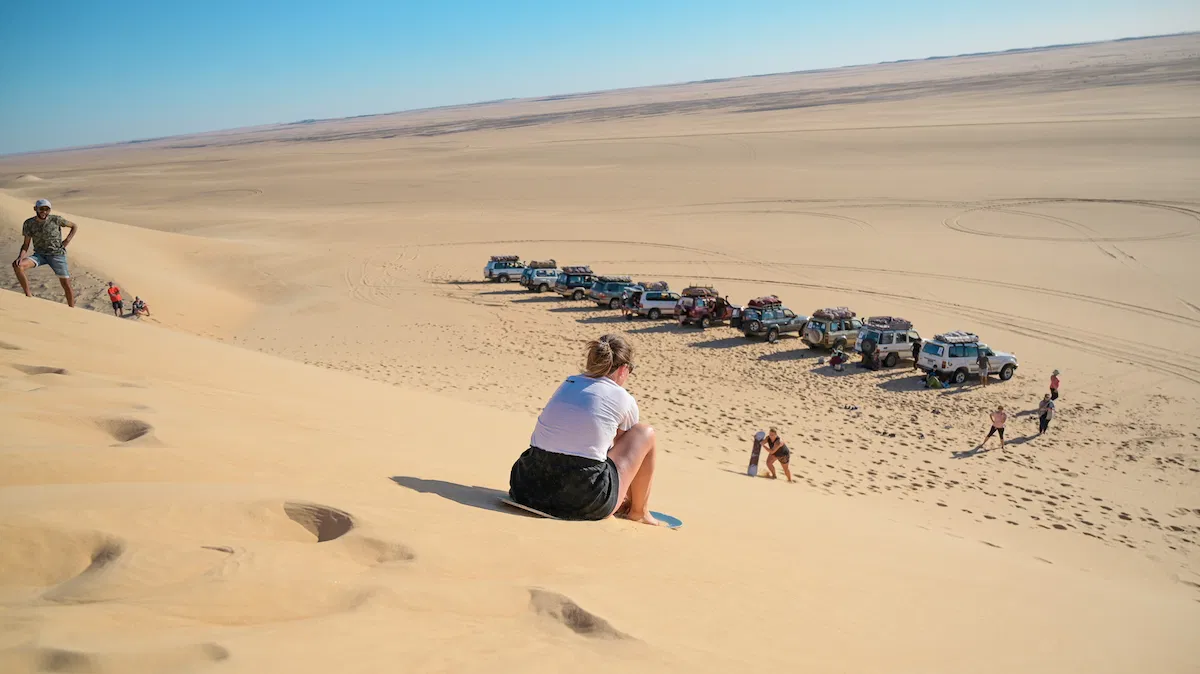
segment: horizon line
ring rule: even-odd
[[[826,72],[845,69],[938,60],[991,56],[1002,56],[1046,50],[1061,49],[1109,43],[1200,35],[1200,29],[1174,33],[1132,36],[1081,42],[1050,44],[990,51],[939,55],[817,68],[668,82],[639,86],[545,94],[533,96],[502,98],[404,109],[339,117],[312,118],[283,122],[274,122],[161,136],[11,153],[0,153],[0,159],[107,148],[124,145],[134,145],[158,141],[285,126],[320,123],[450,109],[483,106],[516,101],[535,102],[633,90],[715,83],[754,78]]]

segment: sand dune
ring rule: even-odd
[[[1197,251],[1198,36],[1180,37],[743,79],[281,126],[0,160],[0,245],[14,249],[32,199],[44,196],[82,228],[69,252],[84,311],[68,311],[46,270],[33,271],[37,300],[0,292],[0,388],[7,420],[0,456],[0,669],[7,671],[601,671],[774,671],[1191,672],[1200,657],[1200,460]],[[802,315],[829,305],[910,318],[923,335],[968,328],[1021,360],[1013,381],[927,392],[907,368],[835,373],[792,336],[770,345],[727,328],[683,328],[479,280],[486,256],[506,252],[683,285],[709,282],[738,302],[773,292]],[[663,447],[654,506],[686,521],[675,533],[614,521],[584,525],[531,518],[496,504],[540,407],[562,377],[578,369],[583,342],[607,330],[629,334],[641,353],[630,387]],[[745,477],[751,436],[777,425],[792,448],[797,484]],[[107,314],[101,287],[110,278],[151,303],[153,320],[120,321]],[[1056,368],[1065,384],[1050,434],[1038,438],[1032,412]],[[996,404],[1013,410],[1008,449],[976,449]]]

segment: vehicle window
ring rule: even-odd
[[[979,350],[977,346],[973,345],[965,346],[965,356],[974,359],[978,358],[979,354]]]
[[[961,358],[966,356],[966,346],[959,344],[951,345],[950,349],[949,354],[951,358]]]
[[[867,331],[863,333],[862,339],[867,340],[872,340],[877,343],[881,343],[881,337],[879,332],[873,331]]]
[[[927,343],[922,349],[922,353],[938,357],[942,357],[944,354],[943,346],[935,343]]]
[[[841,321],[832,321],[829,325],[829,331],[833,332],[842,331],[842,325]]]
[[[846,329],[855,329],[853,330],[861,329],[862,325],[861,321],[857,319],[852,319],[850,322],[850,327]]]
[[[783,313],[784,317],[789,318],[787,319],[792,319],[796,317],[796,315],[792,310],[788,309],[786,309]]]
[[[594,282],[592,286],[591,285],[591,290],[598,291],[604,290],[603,289],[603,284],[599,282]]]
[[[880,337],[879,344],[892,344],[894,341],[894,333],[883,333]]]

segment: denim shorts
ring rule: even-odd
[[[46,255],[35,253],[26,257],[35,263],[35,268],[38,266],[48,265],[59,278],[69,278],[68,262],[66,254],[56,255]]]

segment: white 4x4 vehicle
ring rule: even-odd
[[[859,353],[867,353],[876,352],[885,367],[893,367],[903,358],[912,358],[913,343],[920,340],[919,334],[912,327],[911,322],[902,318],[887,316],[868,317],[856,338],[855,351]]]
[[[526,267],[517,255],[498,255],[491,257],[484,269],[484,280],[495,282],[507,283],[513,280],[519,280]]]
[[[938,335],[923,345],[918,362],[918,367],[927,372],[932,371],[942,376],[949,376],[954,383],[962,384],[970,374],[979,374],[977,359],[982,351],[989,359],[989,374],[998,373],[1001,380],[1006,381],[1012,378],[1018,365],[1015,355],[994,351],[985,344],[979,342],[978,336],[968,332],[957,331]]]
[[[679,293],[663,290],[647,290],[642,292],[640,297],[633,306],[632,313],[638,317],[645,316],[656,320],[665,315],[673,315],[674,310],[681,297]]]

